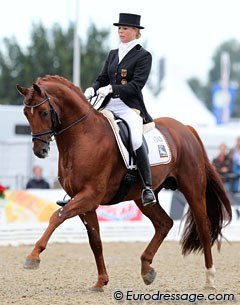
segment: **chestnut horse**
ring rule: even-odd
[[[37,80],[29,89],[17,84],[17,91],[24,96],[24,113],[29,122],[32,131],[33,143],[33,153],[40,158],[48,156],[50,141],[55,137],[59,153],[58,171],[60,183],[71,199],[68,204],[54,212],[50,219],[49,224],[42,236],[36,243],[32,251],[27,257],[24,267],[30,269],[38,268],[40,261],[40,253],[45,249],[50,238],[55,229],[67,219],[78,215],[86,227],[90,245],[94,255],[98,272],[97,282],[90,288],[100,292],[109,280],[104,261],[98,221],[96,211],[99,205],[108,205],[117,192],[120,184],[126,172],[126,169],[107,118],[87,101],[80,88],[64,78],[59,76],[46,76]],[[210,163],[202,143],[197,133],[192,127],[184,125],[171,118],[159,118],[154,120],[156,128],[160,130],[168,142],[172,155],[170,163],[152,167],[153,187],[158,202],[154,205],[143,207],[141,200],[141,180],[137,173],[135,182],[124,200],[134,200],[141,212],[149,218],[155,229],[155,234],[141,256],[141,275],[146,285],[153,283],[156,273],[151,266],[155,254],[166,236],[173,225],[173,221],[163,209],[159,203],[157,196],[161,189],[169,187],[178,190],[184,194],[189,206],[181,242],[183,255],[202,250],[204,254],[206,270],[206,286],[214,287],[214,268],[211,248],[215,241],[219,240],[223,226],[231,220],[231,206],[218,175]]]

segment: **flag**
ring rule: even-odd
[[[212,109],[214,114],[216,118],[217,124],[227,123],[230,119],[232,114],[234,103],[236,93],[236,89],[232,86],[228,86],[224,88],[223,87],[223,86],[219,84],[215,84],[212,88]]]

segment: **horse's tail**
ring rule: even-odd
[[[223,227],[231,222],[232,216],[232,212],[231,205],[225,190],[222,182],[219,176],[209,160],[206,152],[202,142],[198,134],[194,128],[190,126],[187,126],[198,140],[201,146],[205,162],[206,176],[207,180],[206,195],[206,203],[207,213],[209,220],[209,224],[211,240],[211,245],[213,245],[216,240],[219,242],[218,246],[220,247],[219,237],[222,238],[222,232]],[[185,255],[191,252],[201,251],[203,248],[199,237],[194,219],[190,209],[187,211],[186,220],[183,233],[181,240],[182,246],[182,253]]]

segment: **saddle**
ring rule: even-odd
[[[131,187],[135,181],[137,168],[135,154],[132,145],[131,137],[131,133],[128,125],[126,121],[118,117],[113,113],[104,109],[103,108],[100,112],[107,118],[111,126],[127,170],[125,175],[123,178],[118,191],[112,200],[108,203],[109,205],[116,204],[122,201],[129,191]],[[145,145],[147,150],[149,154],[149,159],[151,167],[152,166],[170,162],[171,158],[170,150],[163,135],[155,128],[155,123],[151,122],[143,125],[143,145]],[[151,150],[147,149],[151,146]]]
[[[171,160],[171,152],[168,144],[163,134],[155,127],[155,123],[151,122],[143,125],[143,144],[146,145],[149,157],[149,162],[151,166],[156,166],[162,164],[168,164]],[[100,111],[108,120],[113,132],[124,162],[127,169],[136,169],[136,163],[134,162],[135,156],[132,148],[130,131],[127,123],[121,118],[117,117],[111,112],[104,109]]]

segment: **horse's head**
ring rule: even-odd
[[[50,142],[55,132],[58,123],[58,116],[56,111],[45,89],[34,83],[31,88],[27,88],[17,85],[16,88],[19,93],[24,96],[24,113],[30,125],[32,133],[33,147],[33,151],[36,156],[40,158],[44,158],[48,156],[48,154],[50,147]]]

